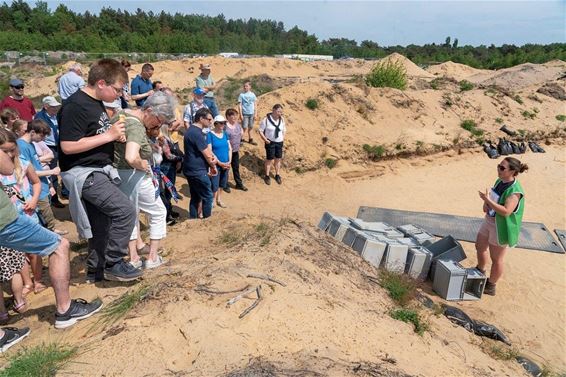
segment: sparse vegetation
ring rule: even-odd
[[[237,231],[233,229],[229,229],[231,230],[224,230],[220,235],[217,242],[228,246],[234,246],[241,242],[242,240],[242,235]]]
[[[466,80],[463,80],[459,82],[460,90],[463,91],[468,91],[473,89],[474,87],[474,85],[470,82]]]
[[[385,151],[385,147],[381,145],[374,145],[372,146],[368,144],[364,144],[363,146],[363,150],[367,153],[368,158],[374,161],[378,160],[384,155]]]
[[[26,348],[19,352],[9,359],[9,365],[0,372],[0,377],[48,377],[55,376],[60,369],[77,353],[77,348],[66,345],[53,343],[51,344],[41,344],[30,348]]]
[[[543,100],[539,98],[536,94],[531,94],[533,95],[529,95],[528,98],[536,102],[543,103]]]
[[[398,61],[394,62],[390,61],[377,63],[366,77],[366,84],[373,87],[388,87],[403,90],[407,87],[407,77],[406,70],[402,63]]]
[[[379,278],[381,286],[387,290],[389,295],[395,302],[401,306],[406,306],[416,295],[416,282],[407,275],[384,270],[380,270]]]
[[[558,116],[557,114],[555,118],[559,121],[562,122],[565,122],[566,120],[566,115],[562,114],[559,114]]]
[[[433,79],[430,83],[431,88],[434,90],[438,90],[442,82],[442,78],[438,77],[438,78]]]
[[[536,113],[528,111],[529,110],[525,110],[520,114],[526,119],[535,119],[536,117]]]
[[[501,124],[503,123],[503,119],[501,118],[496,118],[495,121],[496,123]]]
[[[412,323],[414,327],[414,332],[422,336],[427,329],[428,329],[428,325],[425,323],[416,310],[404,308],[393,310],[390,314],[392,318],[408,323]]]
[[[246,81],[250,81],[252,84],[252,90],[258,97],[264,94],[272,91],[280,87],[271,77],[265,74],[243,78],[226,77],[226,82],[221,85],[218,91],[218,95],[220,103],[227,106],[232,106],[240,93],[243,89],[243,85]]]
[[[143,285],[126,292],[103,309],[101,313],[98,321],[93,324],[93,329],[101,325],[104,327],[114,323],[125,316],[129,312],[139,303],[145,299],[150,292],[150,286]]]
[[[474,120],[469,120],[469,119],[461,122],[460,127],[470,132],[473,136],[478,137],[483,135],[484,131],[480,129],[478,129],[476,124]]]
[[[336,165],[338,160],[330,158],[326,158],[325,160],[325,164],[329,169],[333,169]]]
[[[522,99],[519,95],[515,95],[513,98],[517,103],[522,104],[524,103]]]
[[[259,245],[262,247],[267,245],[270,243],[272,234],[272,229],[268,224],[264,222],[261,222],[255,226],[255,234],[259,237],[260,241]]]
[[[305,104],[305,105],[308,109],[313,110],[317,109],[319,105],[317,99],[312,98],[308,98]]]
[[[498,345],[492,345],[487,349],[487,353],[493,358],[499,360],[515,360],[518,355],[519,357],[519,352],[517,349],[510,347]]]

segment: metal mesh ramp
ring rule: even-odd
[[[556,229],[554,231],[556,234],[558,238],[558,239],[566,251],[566,230],[562,230]]]
[[[471,242],[475,242],[476,236],[483,220],[484,219],[480,218],[421,212],[417,212],[373,207],[360,207],[358,213],[357,217],[365,221],[380,221],[388,223],[394,226],[399,226],[407,224],[412,224],[418,226],[435,235],[442,237],[450,235],[459,240]],[[545,251],[556,253],[565,253],[565,251],[548,230],[544,224],[540,223],[524,222],[522,225],[521,233],[517,247],[521,248]]]

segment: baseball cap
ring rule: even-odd
[[[202,70],[209,70],[211,69],[211,65],[209,64],[200,64],[200,67],[198,67]]]
[[[22,80],[15,78],[17,79],[11,79],[9,82],[9,86],[15,87],[16,86],[24,85],[24,82]]]
[[[206,93],[205,90],[199,87],[198,87],[193,90],[193,94],[198,95],[204,95]]]
[[[227,121],[224,116],[220,115],[217,115],[214,119],[214,123],[222,123],[227,122]]]
[[[61,103],[58,102],[55,97],[51,96],[47,96],[42,99],[42,103],[45,105],[52,106],[52,107],[61,106]]]

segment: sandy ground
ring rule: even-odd
[[[402,57],[391,56],[406,65],[412,87],[404,92],[392,89],[369,89],[352,82],[332,83],[330,79],[368,72],[373,63],[360,61],[306,63],[268,58],[247,60],[210,58],[216,79],[266,73],[275,77],[297,77],[295,83],[260,97],[260,113],[266,113],[273,102],[283,102],[289,127],[283,185],[266,186],[259,176],[264,150],[245,143],[241,152],[243,176],[249,191],[222,194],[228,209],[215,209],[213,218],[205,221],[185,221],[188,190],[183,177],[177,183],[185,198],[178,205],[183,221],[171,228],[164,244],[169,265],[147,274],[142,284],[149,286],[152,293],[123,319],[104,325],[92,319],[64,332],[53,329],[53,298],[51,290],[31,297],[31,310],[14,318],[14,325],[32,327],[32,335],[24,346],[56,341],[79,346],[79,356],[59,374],[90,376],[214,376],[242,370],[241,375],[270,375],[250,372],[269,371],[274,375],[311,376],[319,375],[454,376],[518,376],[526,374],[517,362],[495,360],[484,351],[492,345],[422,308],[430,329],[421,338],[409,326],[388,316],[393,304],[381,288],[368,281],[364,274],[375,275],[377,270],[315,228],[324,211],[354,217],[361,205],[481,217],[481,202],[476,192],[490,186],[495,178],[497,161],[489,160],[479,148],[461,149],[460,145],[472,138],[459,126],[462,119],[474,118],[490,140],[503,136],[496,119],[541,139],[547,154],[523,154],[521,158],[531,169],[519,178],[526,192],[525,221],[544,222],[549,229],[566,229],[566,150],[558,132],[544,144],[545,135],[565,127],[555,116],[565,113],[564,102],[544,95],[532,96],[542,82],[554,82],[566,63],[558,61],[544,65],[515,67],[502,72],[482,72],[452,63],[425,71]],[[475,302],[455,303],[474,318],[490,322],[510,336],[514,349],[557,372],[566,372],[566,256],[516,248],[507,254],[505,275],[498,287],[498,295]],[[108,304],[133,287],[104,282],[95,286],[84,285],[84,248],[72,254],[72,296],[90,299],[99,296]],[[522,96],[523,105],[506,95],[478,88],[464,93],[453,87],[434,90],[421,84],[441,75],[505,83]],[[208,295],[194,291],[202,284],[222,291],[262,283],[264,299],[246,318],[237,317],[253,300],[245,299],[228,308],[225,301],[236,294]],[[201,59],[156,63],[157,76],[180,89],[190,86]],[[398,151],[453,149],[432,155],[370,163],[361,148],[365,143],[385,146],[388,154]],[[54,77],[39,78],[25,89],[30,96],[50,92]],[[286,287],[247,277],[248,272],[268,273],[286,283]],[[65,209],[57,212],[75,242],[77,235]],[[464,265],[475,266],[474,244],[463,243],[468,256]],[[304,100],[315,97],[320,101],[317,111],[306,110]],[[523,118],[522,111],[537,107],[536,119]],[[338,160],[332,171],[323,165],[326,157]],[[442,304],[426,282],[421,290]]]

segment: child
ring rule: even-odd
[[[257,120],[257,108],[258,104],[256,95],[251,91],[251,82],[248,81],[244,83],[244,92],[240,93],[238,98],[240,117],[240,121],[242,125],[244,132],[248,134],[248,141],[250,144],[257,145],[253,140],[251,133],[253,126],[254,121]]]
[[[238,112],[234,109],[231,108],[226,111],[227,124],[226,125],[225,131],[228,136],[232,150],[231,165],[235,182],[236,183],[235,188],[239,190],[246,191],[248,190],[243,184],[240,174],[239,167],[239,150],[242,139],[243,130],[241,124],[237,122]],[[227,188],[229,193],[229,187]]]
[[[41,190],[41,184],[32,164],[20,162],[17,144],[17,137],[13,132],[0,128],[0,149],[8,155],[14,163],[15,169],[12,175],[0,175],[0,184],[20,214],[25,214],[31,217],[35,222],[39,222],[36,212],[37,205]],[[37,294],[46,288],[41,282],[41,258],[29,255],[34,273],[35,283],[33,287],[29,272],[29,268],[25,262],[25,254],[3,247],[0,256],[0,281],[8,281],[12,278],[12,288],[15,300],[14,311],[21,313],[26,310],[26,303],[23,297],[33,289]],[[2,300],[0,304],[0,322],[8,318]]]

